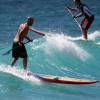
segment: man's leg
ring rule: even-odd
[[[26,71],[27,69],[27,57],[25,58],[23,58],[23,66]]]
[[[87,40],[88,36],[87,38],[87,30],[89,29],[86,29],[88,23],[88,19],[86,18],[85,17],[81,23],[81,26],[82,30],[83,38]]]
[[[83,38],[87,40],[88,39],[87,34],[87,30],[83,29],[82,28],[83,34]]]
[[[14,65],[16,62],[18,58],[13,58],[13,60],[11,64],[11,66],[15,66]]]

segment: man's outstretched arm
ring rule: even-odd
[[[40,35],[45,36],[45,33],[44,33],[33,28],[28,29]]]

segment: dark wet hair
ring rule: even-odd
[[[82,2],[79,0],[74,0],[74,2]]]
[[[27,17],[27,22],[29,26],[33,26],[32,25],[34,21],[35,20],[31,17]]]
[[[34,19],[33,18],[28,16],[27,19],[27,21],[33,21]]]

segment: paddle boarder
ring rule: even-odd
[[[23,67],[26,71],[27,69],[27,52],[23,42],[24,39],[26,39],[31,42],[32,42],[32,40],[29,36],[28,38],[28,31],[30,30],[39,34],[40,35],[45,36],[43,35],[46,35],[41,32],[37,30],[30,28],[30,25],[31,27],[34,21],[35,20],[31,17],[27,17],[27,21],[25,23],[21,24],[15,36],[12,48],[12,55],[13,59],[11,65],[11,66],[15,66],[14,65],[18,59],[18,58],[22,58],[23,60]]]
[[[80,0],[74,0],[74,1],[76,8],[73,8],[67,7],[68,9],[76,11],[77,11],[81,12],[75,16],[73,16],[73,18],[77,18],[83,16],[84,18],[81,22],[80,26],[81,26],[82,31],[84,39],[88,39],[87,35],[88,31],[88,29],[89,29],[91,25],[94,20],[94,16],[90,10],[87,5],[83,4]]]
[[[15,64],[18,59],[18,58],[22,58],[23,60],[23,66],[26,71],[27,69],[27,52],[25,47],[23,41],[25,38],[29,41],[32,42],[32,39],[31,38],[26,35],[28,35],[29,27],[32,26],[32,25],[34,21],[35,20],[31,17],[28,17],[26,22],[20,25],[20,26],[15,36],[12,48],[12,55],[13,59],[11,65],[12,66]]]

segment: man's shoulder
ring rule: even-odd
[[[24,23],[20,24],[21,27],[26,26],[26,25],[27,24]]]
[[[22,29],[27,28],[28,28],[28,25],[26,23],[22,23],[20,26],[20,28],[24,28]]]

